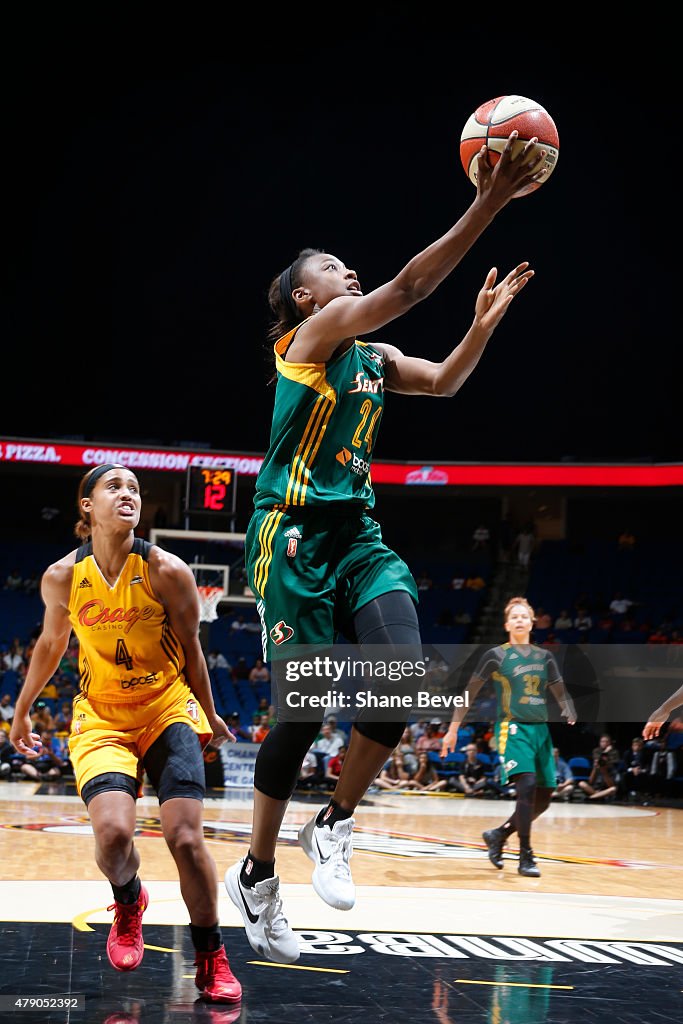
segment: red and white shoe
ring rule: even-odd
[[[195,964],[197,968],[195,983],[200,992],[202,1001],[217,1003],[232,1003],[239,1002],[242,997],[242,988],[240,983],[234,976],[231,970],[224,945],[214,952],[196,951]]]
[[[132,904],[124,904],[116,902],[106,909],[116,912],[107,942],[107,955],[112,966],[119,971],[130,971],[138,967],[144,956],[144,945],[142,933],[142,916],[149,903],[148,891],[142,885],[138,900]]]

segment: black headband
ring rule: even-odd
[[[292,264],[281,273],[279,281],[280,291],[280,295],[282,300],[293,317],[297,319],[300,315],[298,308],[292,296]]]
[[[91,473],[85,485],[82,497],[86,498],[90,496],[97,480],[105,473],[113,469],[121,468],[113,464],[103,464],[94,469]]]

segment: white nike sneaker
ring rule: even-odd
[[[240,873],[245,859],[244,857],[226,871],[224,880],[227,891],[232,901],[242,914],[249,943],[254,951],[276,963],[289,964],[298,960],[300,953],[298,940],[284,915],[279,890],[279,877],[275,876],[264,880],[251,887],[244,887],[240,881]]]
[[[328,825],[316,826],[316,815],[299,829],[299,842],[305,852],[315,865],[312,877],[312,884],[317,894],[328,904],[337,909],[350,910],[355,905],[355,888],[351,875],[349,862],[353,854],[352,841],[354,818],[352,817],[336,822],[332,830]]]

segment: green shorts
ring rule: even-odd
[[[496,724],[495,731],[498,752],[502,755],[501,772],[501,782],[506,785],[515,774],[528,772],[536,774],[537,785],[554,789],[556,785],[556,772],[552,740],[546,723],[529,723],[505,720]]]
[[[407,591],[417,604],[418,598],[416,583],[406,563],[383,542],[379,524],[366,513],[324,508],[302,510],[257,509],[252,516],[246,533],[245,556],[249,584],[255,595],[263,629],[264,658],[269,661],[275,656],[289,657],[293,647],[334,644],[338,631],[353,643],[353,616],[365,604],[383,594],[398,590]]]

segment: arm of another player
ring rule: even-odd
[[[182,646],[185,657],[184,674],[187,682],[206,714],[213,734],[211,742],[218,747],[225,741],[236,742],[235,738],[224,721],[216,712],[206,660],[199,640],[200,608],[195,579],[188,565],[176,556],[155,546],[150,556],[150,578],[155,592],[163,604],[173,630]]]
[[[450,725],[442,740],[440,755],[443,759],[456,748],[459,727],[466,716],[470,707],[474,702],[481,688],[486,680],[473,673],[463,694],[465,698],[464,707],[455,707]]]
[[[643,729],[643,737],[647,740],[652,739],[658,736],[662,727],[667,720],[670,712],[683,705],[683,685],[678,690],[673,693],[661,706],[651,713]]]
[[[68,598],[73,562],[62,560],[49,567],[44,574],[41,583],[41,594],[45,609],[41,632],[33,651],[24,683],[17,699],[9,739],[18,752],[29,757],[34,753],[33,748],[41,743],[40,737],[31,730],[30,710],[36,698],[55,673],[67,648],[71,632],[68,608]]]
[[[385,389],[407,395],[428,395],[440,397],[452,397],[463,385],[478,363],[488,341],[514,299],[534,275],[527,262],[523,262],[513,269],[496,285],[497,269],[491,268],[477,297],[473,323],[460,343],[442,362],[433,362],[422,358],[407,356],[394,346],[378,343],[373,346],[385,354]]]
[[[549,688],[553,694],[561,710],[561,716],[567,719],[567,724],[572,725],[576,724],[577,718],[575,707],[562,678],[549,684]]]

